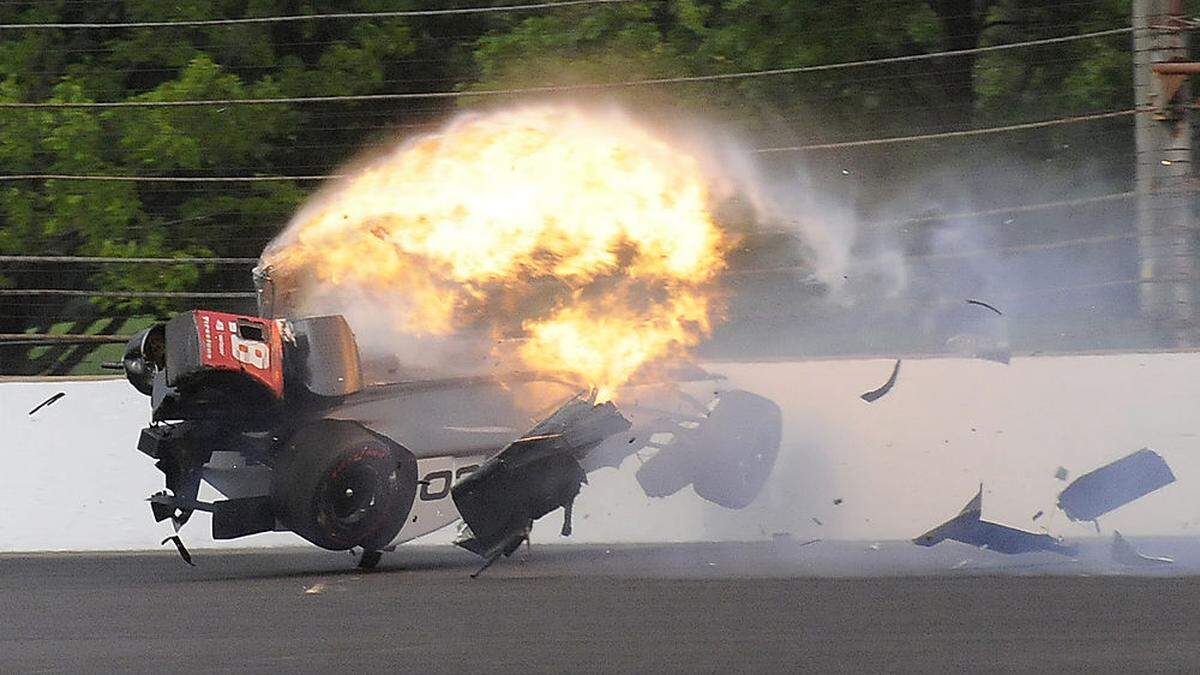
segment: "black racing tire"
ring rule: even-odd
[[[693,488],[700,497],[727,508],[740,509],[749,505],[760,493],[771,473],[778,454],[781,440],[782,416],[778,405],[766,398],[742,390],[731,390],[722,394],[716,407],[696,432],[697,440],[694,447],[695,470]]]
[[[301,428],[275,456],[272,486],[272,500],[276,515],[284,525],[315,545],[330,550],[345,550],[357,546],[369,551],[377,550],[389,544],[401,530],[412,508],[418,486],[416,459],[408,450],[352,421],[323,419]]]

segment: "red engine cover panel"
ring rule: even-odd
[[[263,384],[278,398],[283,397],[282,343],[279,328],[274,320],[197,309],[193,314],[199,339],[200,359],[204,367],[216,370],[239,371]]]

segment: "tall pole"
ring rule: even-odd
[[[1139,310],[1149,326],[1153,327],[1163,347],[1186,347],[1196,345],[1197,287],[1200,249],[1192,211],[1192,134],[1190,122],[1190,91],[1185,74],[1155,73],[1155,64],[1181,64],[1189,59],[1187,33],[1183,26],[1183,0],[1133,0],[1135,104],[1139,111],[1136,118],[1137,169],[1136,174],[1139,263]]]

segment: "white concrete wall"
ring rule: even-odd
[[[642,495],[632,477],[638,460],[593,475],[577,504],[574,541],[666,541],[762,538],[778,531],[830,539],[891,539],[912,537],[956,513],[984,482],[984,517],[1032,529],[1047,525],[1055,533],[1086,537],[1092,526],[1070,523],[1052,507],[1063,484],[1052,477],[1057,466],[1066,466],[1075,476],[1147,445],[1161,452],[1179,481],[1102,519],[1102,525],[1136,535],[1185,535],[1200,526],[1200,420],[1194,411],[1200,399],[1200,354],[1133,355],[1018,358],[1010,365],[960,359],[905,361],[895,390],[872,405],[857,396],[883,382],[891,370],[891,361],[871,360],[786,363],[711,364],[710,369],[729,375],[729,383],[776,399],[784,411],[784,443],[777,469],[762,499],[744,511],[732,512],[701,502],[689,489],[669,499],[651,500]],[[148,419],[148,400],[123,382],[0,382],[0,551],[152,548],[171,531],[168,524],[154,524],[144,498],[162,487],[161,475],[135,447],[138,432]],[[290,534],[266,534],[231,542],[211,542],[207,517],[199,513],[183,531],[190,547],[298,544],[302,541]],[[558,517],[552,514],[535,530],[535,543],[557,541]],[[27,411],[58,390],[68,395],[31,417]],[[1039,509],[1047,513],[1036,523],[1029,519]],[[428,541],[449,541],[445,531]]]
[[[882,360],[713,365],[737,384],[777,400],[785,412],[784,449],[767,494],[751,507],[767,530],[786,529],[811,537],[866,539],[911,538],[955,514],[984,483],[984,518],[1030,529],[1046,526],[1057,535],[1081,536],[1095,533],[1091,524],[1072,523],[1053,507],[1058,493],[1066,484],[1053,478],[1060,464],[1075,477],[1143,447],[1157,449],[1174,471],[1178,481],[1100,519],[1106,534],[1112,527],[1133,535],[1187,535],[1200,528],[1200,353],[1016,358],[1010,365],[967,359],[906,360],[892,393],[870,405],[857,397],[886,380],[893,362]],[[727,515],[702,507],[710,531],[730,535],[741,526]],[[1030,519],[1039,509],[1046,512],[1037,522]]]

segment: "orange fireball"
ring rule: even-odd
[[[713,208],[721,183],[698,158],[621,114],[559,105],[540,105],[459,117],[437,133],[415,138],[352,172],[312,199],[264,253],[263,264],[278,268],[303,268],[321,284],[364,289],[399,332],[412,336],[443,336],[483,328],[495,338],[524,337],[516,353],[525,368],[581,380],[609,395],[646,364],[680,354],[708,334],[714,317],[714,277],[722,268],[729,241],[714,222]]]

